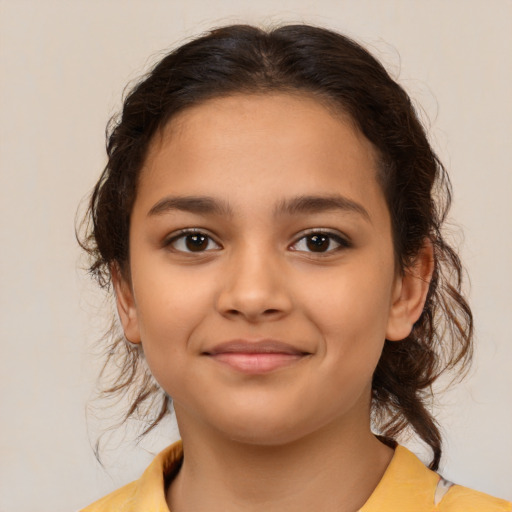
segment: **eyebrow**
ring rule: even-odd
[[[371,223],[371,219],[369,213],[361,204],[341,195],[318,196],[310,195],[304,195],[288,199],[282,200],[274,210],[274,215],[284,214],[295,215],[293,214],[316,213],[340,210],[346,212],[355,213],[361,216]]]
[[[159,215],[175,210],[181,211],[185,211],[198,214],[208,214],[223,215],[231,217],[234,215],[232,209],[228,203],[206,196],[167,196],[155,204],[148,213],[148,216]]]
[[[366,220],[371,223],[371,219],[369,213],[361,204],[341,195],[318,196],[312,195],[303,195],[288,199],[284,199],[277,204],[273,212],[275,217],[286,214],[291,215],[326,212],[336,210],[358,214]],[[233,217],[234,213],[229,203],[207,196],[167,196],[156,203],[150,210],[148,216],[161,215],[176,210],[205,215],[220,215]]]

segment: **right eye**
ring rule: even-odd
[[[218,250],[222,248],[208,235],[200,231],[193,230],[187,229],[189,230],[183,230],[177,235],[170,238],[165,244],[167,246],[178,252],[195,253]]]

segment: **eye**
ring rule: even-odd
[[[170,247],[174,250],[180,252],[192,253],[193,252],[203,252],[221,249],[220,245],[215,242],[210,236],[200,231],[191,229],[184,230],[181,230],[178,235],[172,237],[165,242],[165,246]]]
[[[318,253],[331,253],[338,250],[351,247],[351,243],[346,239],[335,233],[318,230],[310,232],[301,238],[290,247],[294,250],[298,251]]]

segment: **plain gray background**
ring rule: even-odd
[[[1,414],[0,459],[0,512],[63,512],[77,509],[138,476],[157,451],[177,437],[172,425],[167,425],[139,448],[116,434],[105,457],[106,470],[98,466],[90,447],[100,427],[109,424],[84,413],[101,360],[94,356],[95,344],[105,326],[108,302],[81,270],[73,223],[78,204],[91,188],[104,165],[104,130],[107,120],[119,107],[123,87],[162,55],[162,51],[214,26],[237,22],[272,24],[304,21],[335,28],[358,39],[375,53],[422,106],[432,141],[450,171],[456,193],[451,219],[465,231],[463,239],[456,227],[452,228],[472,279],[471,298],[476,320],[477,346],[474,368],[467,381],[443,395],[437,411],[447,439],[442,473],[449,479],[505,498],[512,499],[512,341],[508,324],[512,311],[512,161],[510,147],[512,132],[512,105],[510,87],[512,80],[512,2],[508,0],[295,0],[291,1],[189,0],[86,0],[0,0],[0,222],[2,246],[0,252],[0,408]]]

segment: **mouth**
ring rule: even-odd
[[[227,366],[236,371],[248,374],[260,374],[270,372],[296,364],[311,353],[305,352],[289,344],[275,340],[260,340],[256,341],[242,340],[234,340],[224,343],[222,343],[203,353],[214,361]]]

